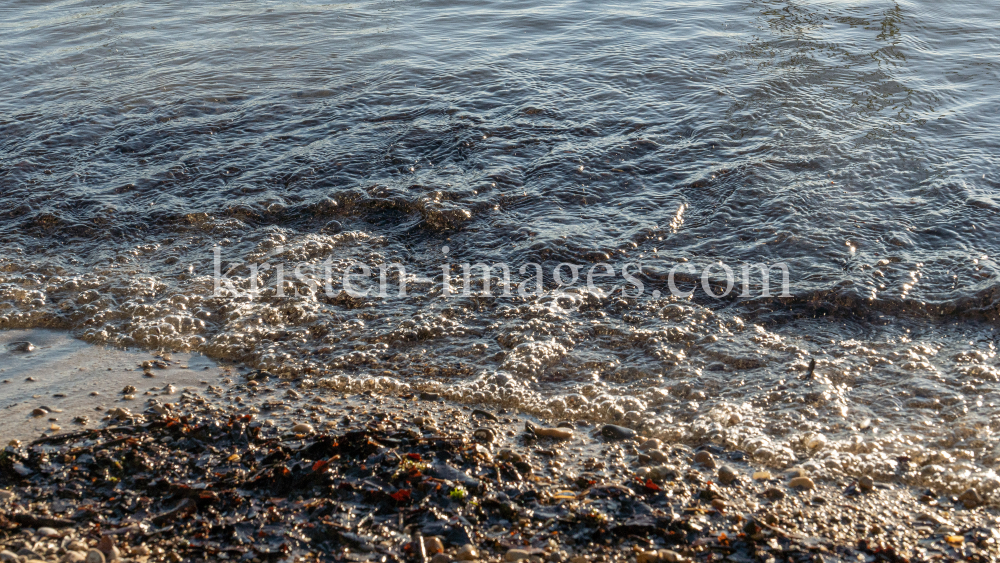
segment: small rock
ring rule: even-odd
[[[636,555],[636,563],[659,563],[660,558],[657,551],[639,551]]]
[[[462,561],[470,561],[478,559],[479,555],[475,547],[471,544],[466,544],[457,550],[455,555],[455,559]]]
[[[601,428],[601,433],[604,438],[609,440],[616,441],[635,438],[637,434],[634,430],[616,425],[608,424]]]
[[[785,473],[789,478],[793,478],[806,477],[808,476],[808,472],[803,468],[799,467],[788,469]]]
[[[19,557],[14,553],[8,550],[0,551],[0,562],[7,563],[19,563],[20,561]]]
[[[679,563],[689,560],[680,554],[674,551],[665,549],[662,549],[657,551],[661,561],[665,563]]]
[[[871,477],[866,475],[861,477],[858,481],[858,489],[864,492],[871,492],[874,488],[874,482]]]
[[[291,431],[296,434],[310,434],[314,433],[314,429],[311,425],[303,423],[299,423],[292,427]]]
[[[34,417],[41,417],[46,415],[50,413],[46,410],[42,408],[36,408],[30,413]]]
[[[714,458],[710,452],[703,450],[694,455],[694,463],[698,464],[710,469],[714,469],[716,465]]]
[[[451,563],[453,560],[451,556],[445,553],[436,553],[430,560],[431,563]]]
[[[75,551],[82,552],[85,554],[88,550],[88,546],[83,542],[79,540],[73,540],[68,544],[66,548],[70,551]]]
[[[337,234],[343,231],[343,227],[341,223],[335,220],[332,220],[325,225],[321,230],[321,233],[326,234]]]
[[[445,550],[441,539],[435,536],[423,537],[423,543],[425,551],[428,555],[441,553]]]
[[[37,529],[36,533],[43,537],[51,537],[58,536],[61,534],[53,528],[49,527],[42,527]]]
[[[797,477],[789,480],[789,486],[793,488],[803,489],[806,490],[810,490],[815,488],[815,483],[808,477]]]
[[[785,492],[778,488],[774,487],[771,487],[764,491],[763,496],[768,499],[774,501],[783,499],[786,495]]]
[[[546,428],[533,424],[529,421],[526,421],[525,425],[525,429],[533,433],[538,436],[547,437],[562,440],[571,439],[573,436],[573,430],[562,428]]]
[[[729,505],[722,499],[712,499],[711,504],[717,511],[723,512]]]
[[[638,446],[639,451],[648,452],[651,450],[660,450],[662,447],[662,442],[658,439],[652,438],[645,441]]]
[[[757,471],[753,473],[752,478],[754,480],[768,480],[772,479],[772,474],[767,471]]]
[[[431,392],[422,392],[419,396],[420,399],[426,401],[436,401],[440,398],[440,394]]]
[[[647,454],[652,460],[662,464],[668,462],[668,456],[662,451],[658,449],[648,450]]]
[[[134,394],[138,391],[136,387],[131,385],[126,385],[123,389],[121,393],[125,395]]]
[[[114,540],[111,536],[105,535],[102,536],[98,543],[97,548],[105,557],[106,561],[115,561],[119,559],[119,551],[115,544]]]
[[[728,485],[736,481],[739,475],[736,470],[731,467],[727,465],[723,465],[718,471],[718,479],[720,483],[724,485]]]
[[[0,502],[6,502],[14,500],[16,498],[16,494],[11,491],[0,489]]]
[[[969,488],[960,495],[959,494],[958,500],[968,509],[973,509],[983,504],[983,499],[976,490]]]
[[[530,554],[527,550],[519,549],[509,549],[505,555],[505,561],[511,562],[523,560],[530,558]]]
[[[495,433],[491,429],[485,428],[481,428],[474,431],[473,435],[475,440],[486,443],[492,443],[496,438]]]
[[[85,563],[105,563],[106,560],[104,554],[100,551],[96,549],[90,549],[85,558]]]
[[[6,345],[13,351],[22,352],[29,352],[34,351],[35,347],[31,342],[25,341],[19,341],[15,342],[12,342]]]
[[[86,561],[86,557],[85,553],[78,551],[68,551],[62,558],[60,561],[62,563],[82,563]]]

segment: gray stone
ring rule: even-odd
[[[724,485],[728,485],[732,483],[738,479],[739,475],[737,471],[731,467],[727,465],[723,465],[718,471],[718,479],[720,483]]]

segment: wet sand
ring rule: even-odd
[[[123,402],[122,389],[130,384],[138,389],[132,396],[139,396],[152,389],[161,390],[168,384],[178,387],[189,386],[204,386],[203,382],[217,383],[222,373],[217,363],[197,353],[175,353],[164,356],[142,351],[91,345],[73,337],[65,331],[34,329],[0,331],[0,436],[5,442],[12,439],[29,440],[37,437],[42,433],[53,433],[53,424],[61,431],[72,431],[87,427],[79,417],[85,417],[89,424],[100,421],[107,409]],[[24,349],[24,342],[31,344],[31,351]],[[142,369],[143,362],[149,362],[150,369]],[[43,414],[35,414],[37,409],[48,410]]]

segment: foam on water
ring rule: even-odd
[[[335,389],[390,392],[432,388],[456,400],[511,406],[551,417],[616,421],[689,443],[714,442],[745,450],[762,464],[811,463],[818,474],[876,474],[942,490],[995,490],[1000,401],[996,353],[998,218],[995,171],[1000,95],[997,90],[996,10],[986,2],[951,2],[946,14],[929,2],[797,3],[782,1],[610,4],[585,1],[541,5],[510,2],[223,3],[210,8],[112,3],[96,7],[72,0],[53,4],[13,2],[0,9],[0,53],[6,77],[0,112],[0,329],[62,328],[94,344],[201,353]],[[544,264],[549,290],[555,264],[643,263],[643,297],[575,288],[560,296],[443,295],[441,264],[475,263]],[[281,297],[272,270],[258,275],[259,296],[214,295],[214,249],[219,246],[222,266],[241,290],[251,287],[249,264],[306,264],[305,273],[325,282],[328,258],[335,280],[351,262],[405,264],[413,288],[407,296],[365,297],[313,291],[290,271]],[[782,261],[791,269],[790,297],[671,297],[666,273],[678,261],[694,267]]]

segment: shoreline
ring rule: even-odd
[[[234,559],[244,561],[410,561],[440,563],[461,560],[573,563],[699,561],[874,560],[989,560],[997,557],[998,513],[995,508],[922,492],[901,484],[818,479],[803,468],[784,474],[755,465],[743,452],[660,443],[620,427],[576,421],[543,421],[528,415],[449,402],[432,393],[402,396],[319,394],[291,381],[262,377],[255,371],[228,387],[186,388],[171,396],[150,396],[144,414],[113,406],[108,427],[55,435],[3,450],[0,474],[0,545],[18,560],[82,561],[97,548],[105,558],[141,562]]]

